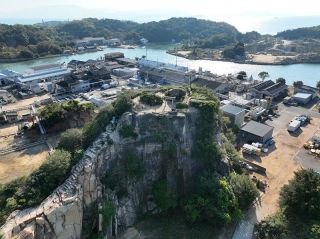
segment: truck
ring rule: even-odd
[[[299,129],[301,125],[301,121],[297,120],[292,120],[294,121],[291,121],[287,128],[288,132],[294,133],[295,132]]]

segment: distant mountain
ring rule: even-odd
[[[279,33],[275,36],[280,37],[290,40],[305,39],[309,38],[312,39],[320,39],[320,24],[319,26],[309,27],[299,28],[291,30],[287,30]]]

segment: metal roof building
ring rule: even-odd
[[[223,113],[231,119],[233,125],[234,124],[240,126],[242,125],[244,121],[245,111],[244,109],[230,104],[226,104],[228,105],[225,105],[220,108]]]
[[[243,140],[243,141],[251,143],[254,142],[264,143],[270,139],[272,138],[273,131],[273,127],[270,126],[265,124],[259,123],[255,121],[249,121],[248,123],[241,128],[239,135]]]

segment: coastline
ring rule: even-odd
[[[180,54],[176,52],[168,50],[166,52],[171,55],[180,57],[185,59],[192,60],[206,60],[213,61],[228,62],[240,64],[253,65],[261,65],[280,66],[286,66],[300,64],[313,64],[315,65],[320,64],[320,58],[317,62],[304,60],[300,61],[296,60],[292,60],[277,62],[259,62],[247,60],[242,60],[218,58],[203,57],[189,56],[188,56],[184,54]]]

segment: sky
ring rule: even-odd
[[[170,18],[171,17],[194,17],[218,21],[225,21],[235,26],[242,32],[257,30],[263,33],[274,33],[283,27],[292,28],[313,25],[320,25],[320,0],[269,0],[265,1],[257,0],[169,0],[123,0],[119,1],[111,0],[0,0],[0,21],[6,23],[34,23],[42,20],[67,20],[80,19],[86,17],[109,18],[132,20],[139,22],[156,21]]]

